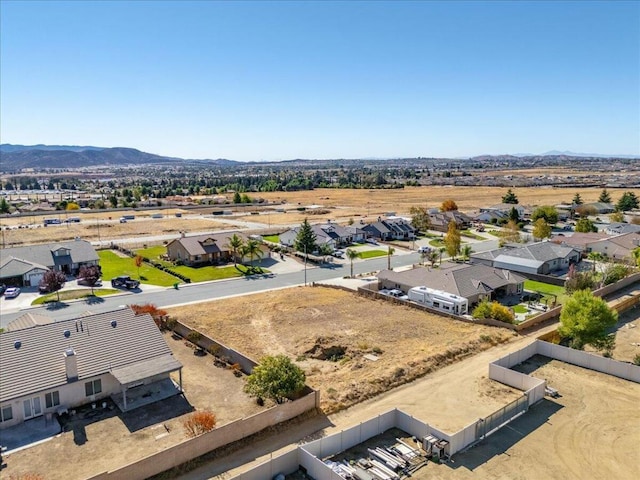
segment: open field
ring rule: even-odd
[[[253,195],[272,202],[286,203],[283,208],[291,209],[298,206],[321,205],[326,213],[316,215],[311,211],[301,211],[292,210],[285,213],[268,210],[270,214],[246,215],[234,216],[233,220],[243,220],[262,223],[271,228],[281,227],[283,231],[288,225],[299,223],[307,217],[313,222],[329,219],[339,222],[364,220],[369,221],[389,212],[394,212],[400,215],[408,215],[411,206],[439,207],[444,200],[453,199],[462,211],[468,212],[477,211],[478,207],[499,204],[507,189],[503,187],[407,187],[403,189],[385,190],[351,189],[319,189],[308,191],[286,192],[261,192]],[[212,231],[231,227],[211,215],[212,211],[221,207],[208,206],[188,212],[204,214],[193,218],[175,218],[174,213],[186,211],[176,208],[167,210],[136,212],[53,212],[36,216],[1,219],[2,226],[39,225],[40,228],[4,230],[4,245],[70,240],[78,236],[87,240],[129,238],[141,235],[180,234],[178,232]],[[601,192],[601,188],[568,188],[537,187],[533,188],[515,188],[514,191],[522,205],[554,205],[563,201],[570,202],[575,194],[579,192],[584,202],[596,201]],[[41,227],[44,217],[64,219],[69,216],[80,216],[82,222],[45,227]],[[117,218],[127,213],[136,214],[136,219],[120,224]],[[623,191],[609,190],[615,203]],[[165,215],[160,219],[150,219],[155,212]],[[629,189],[639,196],[640,189]],[[101,219],[99,228],[96,219]],[[225,208],[234,209],[233,204]],[[256,205],[255,210],[263,209]]]
[[[217,426],[260,412],[271,405],[259,407],[256,402],[242,391],[244,379],[235,377],[230,370],[213,366],[212,355],[201,357],[193,354],[193,349],[182,339],[177,340],[166,334],[164,335],[175,356],[183,365],[183,384],[186,400],[178,396],[123,414],[116,409],[107,411],[97,418],[82,420],[81,415],[68,426],[68,431],[47,442],[12,454],[4,458],[7,465],[0,476],[6,478],[27,472],[40,473],[45,480],[79,480],[128,463],[176,444],[187,438],[182,423],[186,415],[194,408],[198,410],[209,409],[216,415]],[[177,373],[171,375],[177,384],[179,378]]]
[[[514,338],[513,333],[507,330],[456,321],[381,300],[366,299],[350,292],[322,287],[297,287],[287,289],[168,309],[168,314],[257,360],[264,355],[286,353],[306,371],[308,385],[320,390],[323,411],[329,413],[364,400],[460,359]]]
[[[417,473],[413,478],[472,479],[476,480],[491,479],[529,480],[548,479],[637,479],[640,475],[640,421],[637,404],[640,393],[640,385],[628,381],[535,355],[519,368],[537,377],[547,379],[550,385],[558,389],[562,396],[556,399],[544,399],[519,418],[465,453],[456,455],[454,464],[436,465],[432,464]]]

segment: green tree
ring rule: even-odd
[[[0,213],[9,213],[10,211],[10,206],[6,199],[3,196],[0,200]]]
[[[242,253],[243,257],[249,256],[250,260],[250,265],[252,265],[255,257],[260,258],[262,257],[263,253],[260,247],[260,243],[254,239],[249,239],[246,243],[242,248]]]
[[[631,251],[631,256],[633,259],[636,266],[640,267],[640,247],[637,247]]]
[[[534,238],[539,239],[549,238],[551,235],[552,229],[543,218],[538,218],[533,225],[533,231],[532,233]]]
[[[619,318],[617,312],[609,308],[607,304],[603,299],[596,297],[589,290],[578,290],[564,304],[561,311],[559,333],[562,338],[570,340],[571,347],[582,350],[585,345],[591,345],[599,350],[609,349],[613,346],[608,338],[607,329],[614,326]]]
[[[558,220],[558,213],[555,207],[551,206],[540,206],[535,209],[532,214],[531,218],[534,222],[542,217],[546,222],[547,224],[552,225],[556,224]]]
[[[487,299],[478,304],[472,313],[472,317],[478,319],[483,319],[490,318],[507,323],[514,323],[515,317],[512,311],[507,307],[496,301],[490,302]]]
[[[66,281],[66,275],[62,271],[56,270],[47,270],[44,274],[40,282],[39,287],[48,292],[56,292],[58,303],[60,300],[59,291],[64,285]]]
[[[432,267],[434,267],[436,262],[437,261],[439,256],[439,252],[435,250],[430,250],[427,255],[427,258],[431,264]]]
[[[598,202],[605,203],[611,203],[611,197],[606,188],[602,190],[598,199]]]
[[[603,269],[602,286],[605,286],[617,282],[632,273],[632,270],[630,266],[623,264],[609,264]]]
[[[578,232],[597,232],[598,230],[597,228],[592,221],[587,218],[581,218],[576,222],[575,231]]]
[[[518,210],[516,207],[512,207],[509,213],[509,220],[511,220],[517,224],[519,221],[520,223],[520,215]]]
[[[470,257],[470,256],[473,252],[471,245],[464,245],[461,250],[462,256],[464,261],[468,261]]]
[[[623,193],[622,197],[621,197],[616,205],[617,210],[623,212],[631,210],[639,207],[639,202],[637,197],[634,192],[628,191]]]
[[[276,356],[266,356],[261,359],[259,365],[254,367],[252,372],[248,377],[244,389],[245,392],[254,397],[271,399],[280,404],[284,402],[286,398],[296,394],[304,388],[306,378],[302,369],[296,365],[285,355],[280,354]]]
[[[502,203],[507,204],[518,204],[519,202],[517,197],[514,192],[510,189],[509,188],[507,192],[502,198]]]
[[[233,258],[234,262],[234,265],[237,265],[237,258],[238,254],[241,250],[244,244],[243,238],[237,235],[238,234],[234,234],[230,237],[227,237],[228,242],[227,247],[232,253]]]
[[[306,218],[305,218],[301,225],[296,237],[295,244],[294,244],[297,251],[307,254],[312,252],[316,250],[317,246],[316,242],[317,238],[311,226]]]
[[[388,270],[391,270],[391,257],[395,251],[394,247],[388,246],[387,256],[388,264]]]
[[[431,224],[430,217],[426,207],[412,206],[410,209],[411,219],[411,223],[413,227],[422,232],[426,232],[430,228]]]
[[[574,205],[581,205],[584,203],[581,197],[580,193],[576,193],[573,198],[572,203]]]
[[[444,238],[444,243],[446,250],[450,257],[454,258],[460,253],[461,243],[461,236],[455,221],[451,220],[449,223],[447,233]]]
[[[352,249],[347,249],[346,252],[347,257],[350,261],[350,277],[353,278],[353,262],[357,257],[358,259],[358,252]]]
[[[242,200],[241,195],[237,190],[234,194],[233,198],[233,202],[234,204],[238,204],[242,203]]]

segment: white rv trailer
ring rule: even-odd
[[[426,287],[427,286],[418,286],[409,289],[408,296],[409,300],[449,313],[460,315],[467,314],[468,310],[468,299],[447,292]]]

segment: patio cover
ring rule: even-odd
[[[159,374],[168,373],[182,369],[182,364],[170,354],[164,355],[145,360],[118,368],[113,369],[111,372],[121,385],[125,386]]]

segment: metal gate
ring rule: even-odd
[[[528,407],[528,399],[526,395],[523,396],[514,401],[490,415],[478,421],[476,425],[476,439],[479,440],[490,434],[504,424],[508,422],[521,413],[526,411]]]

